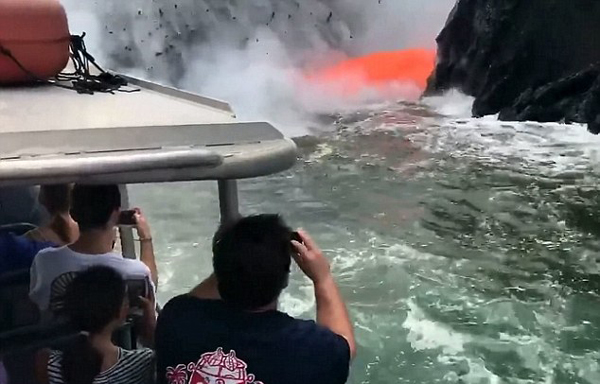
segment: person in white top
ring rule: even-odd
[[[30,297],[45,317],[50,313],[60,309],[60,304],[67,285],[77,273],[93,266],[106,266],[116,269],[126,280],[146,278],[154,289],[158,281],[157,271],[149,225],[139,209],[135,209],[134,220],[140,243],[140,260],[127,259],[113,251],[115,236],[115,228],[119,222],[121,211],[121,196],[117,185],[75,185],[72,191],[71,217],[79,224],[80,236],[76,242],[67,246],[40,251],[35,257],[31,268]]]

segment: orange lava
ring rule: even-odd
[[[378,52],[357,58],[349,59],[318,72],[309,78],[320,83],[333,83],[341,85],[341,91],[346,94],[354,94],[367,87],[380,89],[392,83],[415,86],[421,91],[425,89],[427,79],[433,71],[435,63],[436,50],[416,49]]]

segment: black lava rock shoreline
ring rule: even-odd
[[[558,121],[588,123],[589,130],[595,133],[600,132],[600,21],[600,0],[459,0],[450,14],[445,26],[437,38],[438,56],[436,67],[429,81],[426,94],[435,94],[454,87],[474,97],[473,116],[480,116],[500,113],[500,119],[511,120]]]

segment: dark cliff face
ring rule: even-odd
[[[472,113],[477,116],[497,113],[512,106],[526,90],[534,91],[549,84],[588,69],[590,65],[600,61],[600,0],[459,0],[438,37],[438,62],[429,82],[426,93],[433,93],[455,87],[476,98]]]
[[[536,88],[530,88],[525,91],[508,107],[502,109],[499,116],[500,120],[523,121],[537,121],[544,122],[563,121],[567,123],[587,123],[590,131],[596,134],[600,133],[600,65],[595,65],[575,74]]]

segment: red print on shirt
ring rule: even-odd
[[[254,374],[247,374],[247,364],[236,356],[235,350],[231,350],[228,354],[224,353],[222,348],[218,348],[215,352],[206,353],[201,356],[197,363],[189,363],[187,366],[180,364],[175,367],[167,367],[166,377],[169,384],[185,384],[189,373],[189,380],[186,384],[264,384],[255,380]]]
[[[187,378],[188,377],[187,373],[187,369],[185,365],[179,363],[176,368],[169,367],[167,368],[166,377],[169,383],[170,384],[186,384]]]

